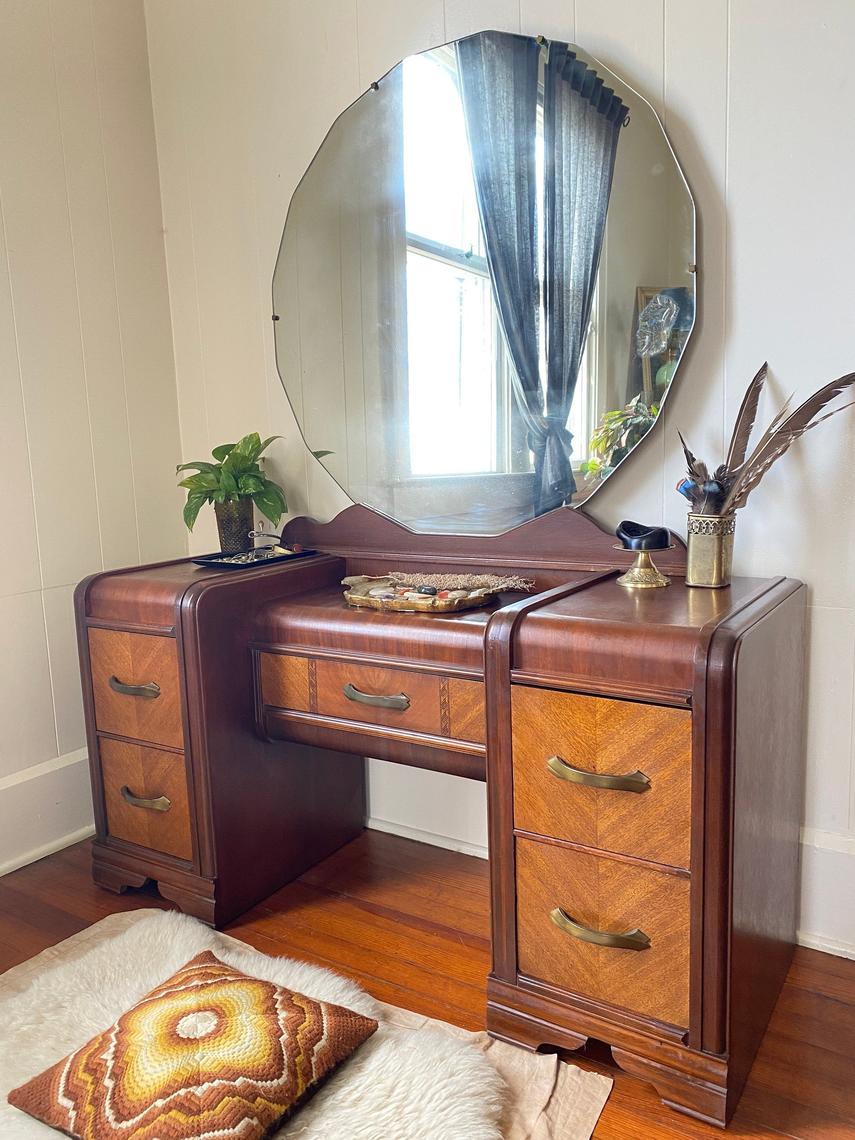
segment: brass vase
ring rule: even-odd
[[[238,553],[251,549],[253,544],[249,534],[254,528],[253,501],[248,497],[243,497],[234,501],[214,504],[221,549],[223,553]]]
[[[735,524],[735,513],[724,515],[695,514],[690,512],[688,516],[688,544],[686,586],[718,588],[730,585]]]

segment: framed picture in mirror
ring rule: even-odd
[[[687,286],[638,286],[629,359],[628,400],[640,394],[647,407],[658,406],[666,392],[676,370],[694,321],[694,299]]]

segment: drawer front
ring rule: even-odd
[[[614,1005],[680,1027],[688,1026],[689,984],[689,879],[674,874],[535,841],[518,838],[516,850],[518,953],[519,972],[570,992]],[[628,935],[637,944],[645,934],[649,944],[643,949],[602,945],[584,939],[589,931]]]
[[[147,742],[179,748],[183,748],[177,645],[173,638],[94,628],[89,629],[89,643],[95,710],[96,727],[102,731]]]
[[[310,662],[307,658],[295,656],[262,652],[258,657],[260,673],[261,689],[263,703],[277,707],[307,712],[311,710],[309,675]]]
[[[108,739],[101,738],[99,743],[101,768],[109,835],[134,844],[186,860],[192,860],[192,845],[188,791],[184,755]]]
[[[427,734],[442,735],[442,721],[440,709],[440,680],[438,676],[391,668],[367,666],[332,660],[316,660],[317,710],[318,714]]]
[[[519,829],[683,868],[689,867],[691,823],[691,711],[517,686],[512,690],[515,826]],[[591,777],[608,777],[609,787],[599,787],[579,782]],[[613,779],[620,776],[631,776],[627,782]]]

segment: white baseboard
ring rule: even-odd
[[[849,959],[855,959],[855,944],[836,940],[822,935],[818,935],[798,930],[797,937],[798,944],[805,947]]]
[[[0,837],[0,877],[91,836],[94,832],[88,773],[88,756],[86,747],[29,767],[0,779],[0,817],[5,821]]]
[[[415,840],[420,842],[484,859],[488,859],[488,852],[485,846],[470,843],[451,836],[447,836],[400,824],[396,822],[377,818],[372,816],[367,819],[366,826],[370,829],[376,830]]]
[[[89,825],[80,829],[57,838],[38,847],[23,853],[0,865],[0,877],[63,849],[73,845],[94,835],[95,831],[94,825]]]

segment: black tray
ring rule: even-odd
[[[301,551],[282,554],[273,554],[260,558],[256,557],[251,560],[237,562],[228,560],[238,557],[234,554],[219,552],[193,558],[192,561],[196,564],[208,567],[214,567],[234,571],[267,566],[282,562],[291,561],[316,554],[317,550],[301,550]],[[258,548],[254,551],[245,553],[261,554],[264,548]]]

